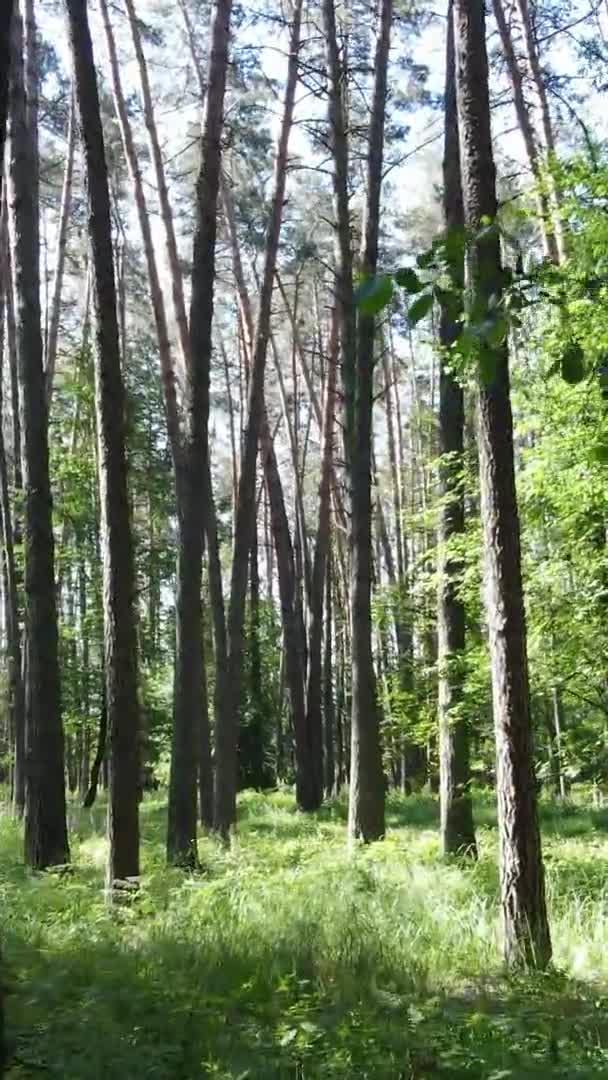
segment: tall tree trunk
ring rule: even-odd
[[[479,385],[479,437],[481,504],[485,557],[486,591],[496,743],[501,892],[505,959],[509,965],[546,966],[551,957],[551,946],[545,899],[544,880],[532,755],[532,737],[518,515],[514,473],[513,428],[510,394],[508,345],[491,348],[483,345],[482,370],[491,372]],[[455,0],[456,71],[465,218],[467,227],[475,234],[485,218],[495,221],[497,211],[496,180],[491,138],[484,0]],[[471,305],[485,310],[492,295],[500,297],[503,288],[499,236],[492,231],[474,240],[469,250],[468,277]]]
[[[437,634],[438,702],[441,832],[441,846],[444,854],[477,854],[470,791],[469,747],[467,720],[462,714],[463,667],[465,644],[465,612],[459,589],[463,568],[461,559],[449,546],[464,535],[464,497],[462,486],[464,423],[464,396],[462,387],[452,373],[449,350],[458,336],[460,312],[451,312],[445,304],[441,311],[440,332],[439,446],[441,457],[439,471],[438,578]],[[464,228],[455,73],[454,27],[451,2],[448,15],[446,62],[443,213],[446,234]],[[463,258],[451,265],[451,276],[455,294],[461,296],[464,286],[464,262]]]
[[[304,810],[315,809],[319,804],[321,796],[316,794],[306,723],[304,680],[305,676],[305,631],[301,608],[298,602],[296,561],[287,514],[282,484],[266,410],[263,403],[260,426],[259,439],[276,556],[285,654],[285,672],[289,691],[295,739],[296,763],[296,797],[299,807]],[[222,200],[231,245],[233,269],[242,317],[244,344],[250,370],[252,348],[255,332],[252,310],[244,274],[230,189],[225,181],[222,186]],[[286,413],[286,418],[296,479],[296,505],[298,501],[297,466],[297,453],[294,436]],[[274,352],[276,346],[269,328],[269,338]],[[282,390],[282,378],[278,383]]]
[[[567,257],[567,243],[564,226],[560,216],[560,206],[559,193],[554,175],[551,171],[555,156],[555,141],[544,75],[542,68],[530,9],[529,0],[515,0],[521,18],[525,52],[532,83],[537,97],[540,113],[544,145],[549,167],[547,179],[550,200],[552,205],[559,257],[560,262]]]
[[[323,676],[323,710],[324,732],[324,787],[326,797],[331,798],[336,792],[336,755],[335,750],[336,734],[334,691],[332,668],[333,645],[332,634],[332,573],[331,540],[326,562],[325,605],[325,630]]]
[[[6,0],[0,13],[0,163],[4,162],[4,146],[6,138],[6,119],[9,109],[9,69],[11,61],[11,23],[13,15],[13,0]],[[2,959],[0,955],[0,1077],[4,1077],[4,1067],[6,1063],[6,1057],[4,1041],[4,986],[2,966]],[[4,167],[0,164],[0,206],[4,203],[3,195]],[[10,284],[6,281],[6,287],[10,288]],[[0,289],[3,284],[0,280]]]
[[[0,13],[0,162],[4,163],[4,151],[6,139],[9,98],[9,77],[11,50],[11,27],[14,5],[14,0],[5,0]],[[0,170],[0,205],[2,204],[4,175],[3,166]]]
[[[509,76],[513,91],[515,108],[518,123],[524,142],[526,153],[536,188],[536,198],[539,222],[545,255],[557,264],[561,260],[555,232],[555,224],[552,219],[552,209],[544,181],[542,163],[536,137],[525,98],[523,77],[516,54],[510,28],[506,16],[502,0],[493,0],[493,9]]]
[[[95,66],[87,12],[87,0],[67,0],[70,40],[74,67],[75,89],[86,168],[96,334],[95,374],[95,405],[97,433],[103,579],[104,658],[109,746],[109,780],[108,827],[109,841],[108,884],[139,874],[139,756],[140,722],[138,698],[134,596],[135,588],[132,538],[127,483],[125,413],[125,394],[121,370],[111,229],[109,189]]]
[[[289,135],[291,130],[297,80],[302,8],[302,0],[296,0],[293,15],[283,116],[276,155],[273,196],[266,241],[266,248],[258,317],[252,354],[247,410],[247,420],[237,501],[228,626],[229,676],[229,707],[216,728],[216,766],[215,823],[220,832],[226,836],[236,817],[236,783],[238,712],[242,682],[244,621],[249,559],[256,513],[256,490],[255,486],[257,447],[264,407],[264,380],[270,325],[272,295],[285,195]]]
[[[21,818],[25,807],[25,703],[21,664],[22,660],[19,618],[19,593],[15,559],[13,525],[10,491],[4,434],[4,426],[2,422],[4,341],[4,292],[12,287],[8,279],[4,228],[6,221],[3,214],[0,230],[0,517],[2,529],[3,558],[5,578],[4,600],[5,604],[9,670],[8,675],[8,684],[10,719],[14,755],[12,796],[15,813]]]
[[[141,38],[140,27],[134,0],[125,0],[126,7],[139,74],[145,127],[147,131],[150,155],[154,171],[162,221],[170,276],[173,305],[183,363],[187,364],[190,351],[190,340],[182,276],[174,224],[154,111],[153,100]]]
[[[358,322],[356,368],[345,371],[345,381],[355,382],[353,423],[346,427],[348,445],[347,460],[351,489],[351,601],[352,647],[351,758],[348,831],[350,839],[361,838],[367,842],[382,837],[385,829],[385,793],[372,648],[371,590],[372,541],[371,532],[371,468],[375,318],[360,312]],[[367,189],[361,267],[363,274],[372,276],[376,273],[377,265],[388,63],[392,17],[392,0],[381,0],[374,65],[375,72],[367,160]]]
[[[184,460],[179,482],[183,489],[179,501],[178,526],[178,586],[176,606],[176,654],[167,847],[168,861],[189,865],[196,863],[196,762],[195,741],[203,705],[201,700],[203,643],[201,601],[203,538],[212,503],[205,495],[205,485],[210,486],[208,442],[209,391],[212,344],[217,208],[221,166],[221,140],[232,0],[216,0],[211,23],[207,89],[201,141],[201,163],[197,183],[197,220],[193,246],[193,263],[190,317],[190,361],[187,371]],[[218,721],[216,716],[216,747]]]
[[[18,356],[25,495],[25,603],[27,646],[25,860],[39,870],[53,864],[63,864],[69,859],[64,778],[64,745],[61,712],[57,622],[47,417],[43,366],[37,242],[38,238],[34,148],[28,123],[23,67],[23,34],[21,17],[17,14],[13,20],[10,181],[9,186],[12,260],[17,311]]]
[[[45,371],[46,381],[47,406],[50,410],[56,363],[59,327],[61,310],[61,297],[66,255],[68,230],[71,208],[76,137],[75,102],[72,94],[69,113],[66,156],[57,237],[47,345]]]
[[[310,597],[310,618],[306,706],[307,710],[306,722],[314,784],[315,801],[317,806],[322,802],[324,782],[323,774],[322,651],[324,597],[326,593],[327,566],[330,543],[330,516],[331,484],[335,431],[336,390],[339,342],[338,311],[335,303],[332,313],[330,335],[328,345],[324,416],[322,426],[321,449],[321,473],[319,486],[318,521],[313,563]],[[331,618],[329,625],[331,634]]]

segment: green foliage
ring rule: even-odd
[[[164,810],[161,803],[147,799],[142,806],[144,866],[139,895],[129,904],[110,912],[103,899],[103,805],[88,814],[70,809],[75,867],[72,875],[30,875],[21,867],[19,829],[6,818],[0,819],[0,897],[3,913],[3,947],[9,971],[8,1033],[14,1060],[9,1080],[43,1074],[69,1080],[95,1080],[102,1075],[132,1078],[220,1077],[224,1080],[344,1080],[395,1080],[556,1077],[580,1079],[604,1075],[608,1065],[602,984],[608,975],[604,888],[608,867],[602,834],[607,819],[578,805],[563,811],[543,805],[547,858],[547,883],[558,969],[554,974],[511,981],[502,976],[497,955],[497,884],[493,801],[475,800],[481,840],[479,864],[468,866],[438,860],[437,803],[428,797],[388,798],[389,832],[385,843],[348,852],[344,843],[345,804],[334,802],[314,817],[297,814],[290,795],[259,796],[247,791],[240,799],[239,839],[228,850],[209,837],[200,842],[202,874],[188,877],[163,866]]]

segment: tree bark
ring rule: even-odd
[[[58,225],[54,272],[45,367],[47,406],[50,410],[55,372],[61,307],[61,297],[64,273],[68,230],[71,208],[76,136],[75,107],[74,97],[72,93],[69,116],[66,157],[62,190],[59,221]]]
[[[22,817],[25,807],[25,700],[21,665],[22,661],[21,638],[19,620],[19,592],[14,549],[14,539],[9,480],[4,435],[4,425],[0,419],[0,516],[2,531],[3,557],[5,577],[5,602],[8,657],[8,685],[10,720],[14,754],[12,794],[14,810],[18,817]],[[3,213],[0,228],[0,418],[3,411],[4,304],[4,291],[10,289],[6,256],[5,216],[3,203]]]
[[[121,369],[107,169],[92,42],[88,23],[87,0],[67,0],[70,39],[74,68],[75,90],[86,169],[96,335],[95,366],[95,403],[98,455],[98,478],[100,495],[103,586],[104,660],[109,748],[109,778],[108,829],[109,841],[108,884],[139,875],[139,759],[140,721],[138,700],[135,613],[134,603],[135,589],[132,536],[127,485],[125,413],[126,401]]]
[[[324,732],[324,786],[326,798],[331,798],[336,792],[337,787],[335,746],[336,742],[336,726],[333,675],[332,648],[333,644],[332,635],[332,572],[331,537],[326,563],[325,602],[325,630],[323,676],[323,710]]]
[[[372,544],[371,527],[371,470],[375,318],[360,312],[358,316],[356,370],[346,372],[346,378],[355,383],[354,408],[351,427],[346,427],[348,446],[347,460],[351,490],[351,601],[352,647],[351,759],[348,832],[351,840],[359,838],[367,842],[383,837],[385,829],[385,792],[372,647],[371,589]],[[392,16],[392,0],[382,0],[374,63],[374,83],[367,158],[367,188],[361,268],[364,274],[374,276],[377,265],[388,62]]]
[[[69,861],[64,776],[64,745],[61,713],[51,496],[49,472],[48,427],[43,367],[37,239],[38,235],[35,172],[35,149],[28,124],[23,65],[23,32],[21,18],[17,13],[13,20],[10,177],[9,188],[12,261],[17,309],[18,356],[25,499],[25,605],[27,642],[25,855],[27,863],[37,869]]]
[[[509,25],[508,25],[502,0],[493,0],[493,10],[513,91],[516,114],[533,178],[536,186],[535,191],[544,255],[557,265],[560,261],[560,254],[556,237],[550,201],[544,185],[543,170],[535,133],[525,98],[523,78],[518,61]]]
[[[532,756],[532,736],[518,514],[514,472],[513,427],[510,397],[508,345],[492,348],[479,358],[489,375],[479,383],[479,433],[481,510],[484,540],[486,591],[496,744],[501,893],[505,959],[509,965],[547,966],[551,956],[551,943],[546,911],[543,869]],[[487,57],[483,0],[455,0],[456,73],[465,219],[468,228],[476,234],[483,219],[495,221],[497,212],[496,179],[491,139]],[[491,295],[500,297],[503,288],[499,235],[492,230],[471,242],[467,271],[471,305],[486,310]]]
[[[11,28],[14,5],[14,0],[5,0],[0,13],[0,162],[4,163],[4,151],[6,139],[9,98],[9,79],[11,48]],[[4,176],[4,168],[0,168],[0,205],[2,204]]]
[[[208,449],[209,387],[211,364],[218,192],[221,167],[221,140],[232,0],[216,0],[211,23],[207,89],[201,141],[201,163],[197,183],[197,219],[193,245],[193,262],[184,444],[184,459],[179,482],[183,489],[178,502],[178,590],[176,606],[177,637],[167,845],[168,861],[187,865],[196,864],[196,739],[203,703],[201,699],[203,645],[201,599],[203,538],[212,503],[204,494],[206,483],[211,489]],[[216,716],[216,746],[218,720]]]
[[[465,611],[459,588],[463,567],[461,558],[450,550],[450,544],[463,537],[465,524],[462,482],[464,435],[464,396],[462,387],[452,373],[450,351],[459,333],[462,311],[452,312],[445,304],[441,310],[440,329],[439,448],[441,456],[439,470],[438,574],[437,640],[439,751],[441,824],[440,831],[443,854],[477,854],[470,792],[469,745],[467,719],[462,713],[463,668],[465,644]],[[455,72],[453,11],[450,3],[448,15],[446,62],[443,213],[446,234],[464,229]],[[454,295],[461,296],[464,288],[464,256],[450,266]]]
[[[190,350],[190,338],[181,270],[173,217],[154,112],[153,99],[134,0],[125,0],[126,7],[139,74],[144,118],[149,144],[150,156],[154,170],[165,239],[167,258],[170,274],[173,305],[183,363],[187,367]]]
[[[313,777],[315,801],[317,806],[321,804],[324,786],[323,767],[323,717],[322,704],[323,684],[322,651],[324,598],[326,594],[327,568],[330,544],[330,520],[331,486],[335,432],[336,389],[339,343],[338,310],[335,304],[332,312],[330,336],[328,345],[325,402],[321,439],[321,472],[319,485],[318,518],[309,602],[310,616],[307,681],[306,692],[306,723]],[[334,770],[330,753],[330,769]],[[329,746],[325,740],[326,756]],[[328,629],[331,635],[331,616]],[[333,736],[333,730],[330,737],[330,749]]]
[[[292,125],[297,80],[302,8],[301,0],[296,0],[292,19],[287,80],[282,121],[275,164],[273,197],[268,228],[259,309],[252,356],[247,408],[247,419],[237,501],[228,624],[229,690],[229,706],[216,727],[216,771],[215,818],[216,828],[226,836],[236,817],[236,791],[238,712],[242,682],[244,621],[249,557],[255,524],[256,496],[255,484],[257,447],[264,407],[264,381],[274,279],[285,195],[289,133]]]

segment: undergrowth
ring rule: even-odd
[[[461,1078],[608,1077],[608,817],[579,807],[543,806],[543,832],[555,959],[555,970],[543,976],[506,978],[500,965],[494,814],[491,799],[477,799],[481,859],[473,867],[438,858],[435,803],[431,798],[390,799],[386,841],[349,853],[345,846],[345,806],[339,801],[308,818],[296,812],[289,793],[241,796],[238,835],[228,850],[209,837],[200,841],[201,872],[191,877],[164,867],[165,807],[151,798],[142,805],[143,871],[140,892],[131,903],[109,910],[103,897],[103,807],[70,810],[74,872],[34,875],[22,868],[20,828],[7,817],[0,817],[0,905],[3,949],[9,970],[8,1029],[13,1059],[9,1078],[60,1077],[64,1080],[197,1080],[275,1080]]]

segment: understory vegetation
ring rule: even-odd
[[[163,798],[146,798],[142,808],[142,877],[138,894],[109,909],[104,897],[105,807],[69,808],[73,862],[70,870],[34,875],[22,866],[20,828],[7,817],[0,818],[0,904],[3,911],[9,986],[7,1032],[14,1061],[9,1077],[124,1078],[259,1080],[348,1077],[371,1078],[475,1077],[485,1080],[533,1077],[587,1077],[608,1075],[608,1019],[605,1006],[608,983],[608,811],[591,809],[590,796],[564,807],[541,801],[548,900],[553,935],[554,968],[546,974],[504,976],[497,946],[499,912],[494,796],[476,796],[479,860],[469,864],[438,857],[437,801],[429,796],[389,796],[386,841],[349,852],[344,843],[346,803],[337,799],[309,817],[298,812],[290,792],[240,796],[238,837],[228,849],[212,837],[199,840],[201,871],[191,876],[166,868],[164,854],[165,807]]]

